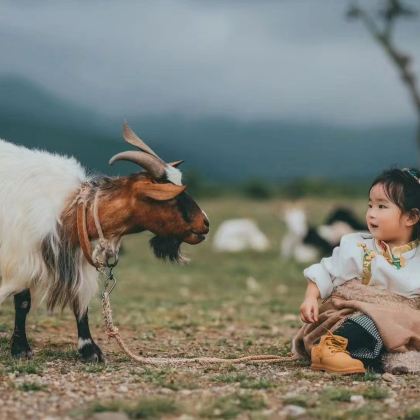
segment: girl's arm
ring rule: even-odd
[[[342,284],[349,280],[362,277],[363,271],[363,250],[359,245],[363,240],[360,233],[344,235],[339,246],[334,249],[331,257],[323,258],[320,263],[312,265],[304,270],[304,275],[309,283],[314,282],[319,289],[320,297],[323,299],[331,295],[334,287]]]
[[[363,270],[363,252],[359,245],[363,239],[360,233],[356,233],[343,236],[339,246],[334,249],[331,257],[323,258],[320,263],[311,266],[304,270],[304,274],[308,282],[304,300],[300,308],[300,314],[302,321],[309,323],[317,322],[319,313],[318,302],[319,297],[323,299],[331,295],[334,287],[342,284],[349,280],[360,277]]]
[[[313,281],[308,281],[307,287],[304,300],[300,308],[300,315],[303,322],[310,323],[317,322],[318,320],[319,309],[318,306],[318,299],[320,296],[320,292],[317,285]]]

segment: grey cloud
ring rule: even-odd
[[[407,95],[395,71],[382,52],[359,23],[349,23],[343,18],[347,3],[334,0],[243,1],[165,1],[141,2],[135,1],[107,2],[95,0],[87,2],[4,2],[0,16],[0,53],[2,57],[0,72],[20,74],[40,83],[61,96],[94,107],[98,111],[115,115],[164,113],[168,112],[189,115],[222,115],[245,119],[271,119],[316,120],[330,123],[369,124],[412,121],[415,117]],[[408,52],[415,53],[416,68],[420,70],[420,53],[417,41],[420,34],[420,20],[405,23],[397,28],[398,40]],[[378,2],[368,1],[373,6]]]

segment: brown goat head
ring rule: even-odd
[[[148,230],[156,235],[150,242],[156,256],[173,260],[181,260],[179,249],[182,242],[197,244],[204,240],[209,230],[209,222],[206,215],[197,204],[185,191],[187,187],[181,183],[182,175],[177,167],[182,161],[166,163],[125,124],[124,129],[124,137],[127,142],[135,146],[140,150],[119,153],[110,160],[111,164],[117,160],[128,160],[142,166],[146,171],[129,177],[127,192],[128,196],[131,232]]]

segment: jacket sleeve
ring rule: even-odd
[[[360,278],[363,270],[363,249],[357,245],[362,242],[359,234],[347,234],[340,240],[340,245],[333,249],[332,257],[324,258],[319,263],[314,264],[304,270],[304,275],[307,280],[315,283],[320,291],[321,298],[325,298],[331,295],[333,288],[355,278]]]

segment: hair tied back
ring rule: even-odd
[[[403,172],[408,174],[414,181],[420,185],[420,179],[415,172],[415,171],[409,168],[403,168],[402,170]]]

